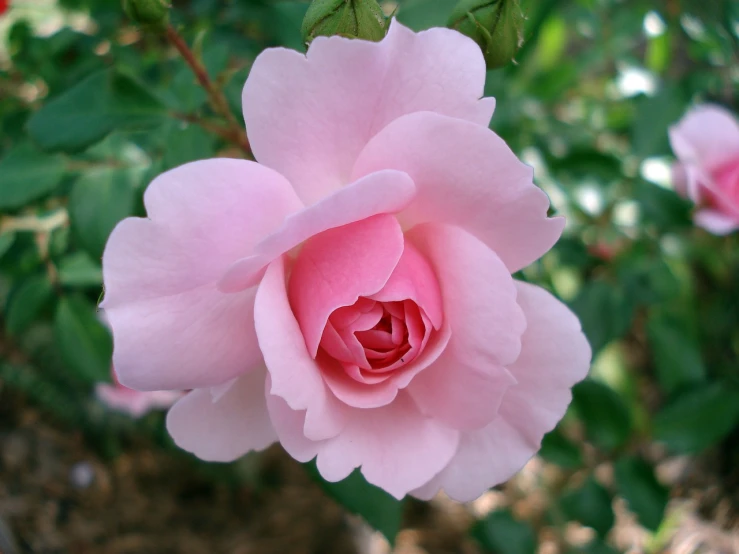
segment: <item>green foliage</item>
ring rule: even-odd
[[[617,488],[626,500],[631,511],[635,513],[644,527],[653,531],[658,529],[662,521],[669,496],[669,490],[657,480],[653,469],[645,460],[635,457],[626,457],[617,461],[615,465],[615,477]]]
[[[583,525],[593,528],[601,538],[605,536],[613,526],[615,521],[612,505],[612,498],[610,493],[591,476],[590,476],[582,486],[565,494],[561,499],[562,509],[569,519],[580,521]]]
[[[2,178],[2,185],[0,189],[0,210],[8,210],[20,208],[34,200],[51,192],[57,187],[65,173],[65,167],[62,159],[57,156],[45,154],[37,150],[28,143],[15,148],[6,154],[0,161],[0,174]]]
[[[60,353],[69,369],[75,373],[81,381],[91,384],[108,381],[110,377],[112,349],[112,342],[109,332],[100,321],[93,306],[81,297],[74,296],[61,298],[56,311],[54,321],[54,330],[57,343]]]
[[[320,476],[314,462],[305,465],[310,474],[315,478],[326,492],[351,512],[358,514],[371,526],[382,533],[392,545],[395,541],[395,537],[400,529],[403,512],[403,502],[399,501],[387,493],[367,483],[359,470],[355,470],[345,479],[335,483],[324,481]]]
[[[666,444],[670,450],[681,453],[698,452],[705,449],[719,441],[739,425],[739,391],[726,383],[717,382],[699,387],[695,387],[677,397],[654,416],[654,433],[655,439]]]
[[[609,387],[593,380],[586,380],[573,387],[573,400],[575,408],[583,422],[589,439],[598,446],[610,450],[620,447],[629,439],[632,426],[631,416],[626,405],[616,392]]]
[[[514,519],[509,511],[502,510],[489,513],[484,519],[477,522],[471,531],[472,536],[482,545],[485,551],[494,554],[534,554],[536,550],[536,539],[534,531],[528,523]]]
[[[165,112],[161,103],[147,89],[130,77],[115,70],[106,69],[94,73],[50,101],[30,118],[28,124],[29,135],[42,149],[50,151],[77,152],[101,140],[115,129],[147,129],[159,124]]]

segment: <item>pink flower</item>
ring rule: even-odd
[[[179,446],[206,460],[228,461],[278,441],[299,462],[317,457],[318,471],[329,481],[341,480],[359,466],[367,480],[399,498],[409,493],[427,499],[442,488],[455,499],[469,500],[511,476],[537,451],[543,435],[557,424],[571,399],[570,387],[587,374],[591,353],[575,316],[546,290],[514,280],[510,275],[543,255],[558,240],[565,221],[547,217],[548,199],[532,182],[532,173],[488,127],[495,100],[482,98],[486,64],[476,44],[453,30],[435,29],[416,34],[395,22],[381,43],[318,37],[305,55],[281,48],[264,51],[255,61],[243,92],[244,114],[257,163],[222,158],[191,163],[158,176],[145,193],[149,219],[128,218],[113,231],[104,255],[105,309],[115,336],[115,363],[122,383],[139,390],[194,389],[168,412],[168,429]]]
[[[679,161],[673,168],[673,182],[678,193],[691,199],[699,208],[693,216],[696,224],[717,235],[724,235],[739,229],[739,125],[733,115],[723,108],[713,105],[705,105],[694,108],[686,114],[680,122],[669,129],[669,136],[673,150]]]
[[[114,384],[100,383],[95,386],[95,394],[99,400],[112,410],[123,412],[135,418],[139,418],[153,410],[169,408],[182,397],[182,393],[178,391],[138,391],[125,387],[118,382],[113,372]]]

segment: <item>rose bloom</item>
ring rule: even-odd
[[[315,458],[319,472],[328,481],[340,481],[359,466],[366,480],[399,498],[409,493],[426,500],[442,489],[455,500],[470,500],[514,474],[538,449],[543,435],[557,424],[571,400],[570,387],[586,375],[592,354],[576,317],[547,291],[510,276],[547,252],[562,234],[563,218],[548,218],[549,198],[532,183],[532,173],[488,127],[495,99],[482,97],[486,65],[476,44],[454,30],[434,29],[416,34],[394,21],[385,40],[377,43],[335,37],[314,39],[306,55],[282,48],[267,49],[255,61],[243,92],[244,114],[256,162],[218,158],[187,164],[155,178],[144,195],[149,219],[127,218],[114,229],[104,254],[105,308],[115,339],[114,359],[121,384],[140,390],[194,389],[170,409],[166,425],[178,445],[205,460],[229,461],[278,441],[301,463]]]
[[[134,418],[139,418],[152,411],[171,407],[176,401],[182,397],[182,393],[178,391],[139,391],[131,389],[120,384],[117,379],[114,371],[110,371],[115,384],[99,383],[95,386],[95,394],[99,401],[111,410],[124,413]]]
[[[674,186],[678,193],[690,199],[699,207],[694,216],[695,223],[714,234],[723,235],[739,229],[739,124],[733,115],[722,107],[713,105],[703,105],[690,110],[680,122],[670,128],[669,135],[672,148],[679,161],[673,167],[672,173]]]

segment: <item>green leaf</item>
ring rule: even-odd
[[[368,483],[361,474],[360,470],[354,470],[350,476],[343,480],[335,483],[328,482],[322,479],[315,466],[315,462],[311,462],[304,465],[311,475],[321,486],[325,491],[349,511],[360,516],[372,527],[383,534],[391,544],[394,544],[395,537],[399,531],[402,517],[403,503],[382,490]]]
[[[102,283],[102,270],[100,264],[91,258],[85,252],[79,251],[62,258],[58,266],[59,280],[64,286],[81,287],[89,286],[92,287],[99,287]]]
[[[607,490],[590,476],[581,487],[565,494],[561,500],[561,506],[566,516],[570,519],[578,521],[584,525],[593,528],[602,539],[614,525],[615,518],[612,506],[612,499]]]
[[[81,297],[63,297],[58,304],[55,316],[54,327],[55,336],[62,358],[69,369],[75,373],[82,381],[92,384],[99,382],[109,381],[112,355],[112,339],[108,331],[98,318],[94,306]]]
[[[696,338],[685,329],[685,325],[674,319],[656,313],[650,314],[647,324],[647,331],[655,365],[660,384],[668,395],[683,386],[703,382],[706,378],[706,370]]]
[[[0,162],[0,210],[17,209],[53,191],[60,182],[65,172],[64,162],[61,157],[40,152],[29,144],[23,144],[10,151]]]
[[[669,496],[669,490],[657,480],[653,469],[645,460],[635,457],[626,457],[617,461],[615,465],[615,479],[620,495],[624,497],[628,504],[631,511],[636,515],[643,526],[655,532],[661,524]]]
[[[618,394],[609,387],[588,378],[573,387],[573,400],[575,408],[585,426],[586,432],[590,441],[599,446],[606,449],[615,449],[622,445],[628,440],[632,427],[632,422],[630,414],[625,404]]]
[[[54,151],[77,152],[99,141],[116,128],[131,129],[147,128],[159,124],[165,112],[161,103],[141,85],[130,77],[109,68],[94,73],[50,101],[30,118],[27,129],[31,137],[45,150]]]
[[[7,232],[0,234],[0,258],[11,248],[14,242],[15,238],[15,233],[11,232]]]
[[[634,308],[633,299],[626,296],[620,288],[609,284],[603,281],[592,281],[584,286],[571,304],[573,311],[579,316],[584,331],[590,343],[594,354],[599,351],[611,341],[622,336],[629,328],[633,315]]]
[[[671,451],[679,453],[699,452],[718,442],[732,431],[739,423],[739,391],[729,388],[723,383],[715,382],[689,391],[679,396],[655,415],[653,422],[653,430],[655,440],[665,443]]]
[[[635,154],[641,157],[646,157],[671,154],[667,134],[669,126],[677,122],[683,115],[688,99],[684,91],[675,85],[664,86],[656,95],[649,97],[643,97],[637,100],[636,105],[637,110],[632,131],[632,147]]]
[[[471,530],[471,534],[483,547],[486,551],[495,554],[534,554],[536,550],[536,536],[534,531],[528,523],[514,519],[508,510],[493,511],[487,516],[475,524]]]
[[[691,212],[692,206],[690,202],[682,198],[674,192],[660,187],[644,180],[638,179],[633,191],[633,197],[639,205],[642,221],[654,225],[663,230],[686,228],[692,226]]]
[[[53,290],[47,274],[29,277],[18,286],[10,295],[6,311],[6,327],[9,334],[17,336],[23,332],[35,319],[51,298]]]
[[[568,469],[573,469],[581,467],[583,463],[582,455],[578,446],[564,437],[557,428],[544,436],[539,454],[541,457],[547,461]]]
[[[69,213],[72,227],[82,244],[93,257],[99,259],[102,255],[104,246],[111,231],[120,220],[132,214],[136,206],[138,177],[141,172],[131,169],[113,169],[108,168],[88,171],[75,183],[69,198]]]
[[[166,129],[167,146],[163,158],[163,170],[171,169],[188,162],[212,157],[214,153],[214,137],[196,125],[173,122],[172,126]]]

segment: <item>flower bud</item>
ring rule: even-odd
[[[522,33],[524,17],[519,4],[519,0],[460,0],[454,9],[449,19],[448,26],[475,40],[482,50],[488,69],[493,69],[505,66],[510,63],[523,42]]]
[[[123,0],[123,7],[124,11],[130,19],[139,24],[144,26],[156,28],[162,28],[167,24],[170,5],[166,0]]]
[[[317,36],[328,36],[337,35],[349,38],[357,38],[378,42],[385,36],[390,22],[385,16],[376,0],[314,0],[309,7],[304,18],[301,30],[304,39],[307,45]]]

